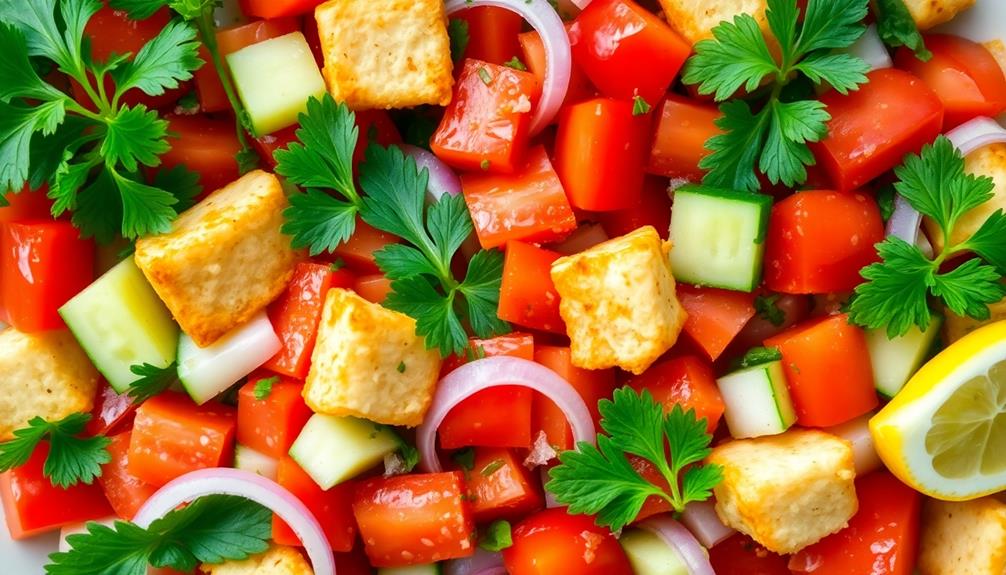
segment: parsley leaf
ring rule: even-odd
[[[857,287],[850,308],[850,321],[868,328],[886,327],[889,338],[903,335],[914,325],[925,331],[933,318],[928,299],[930,292],[956,314],[982,320],[990,316],[988,305],[1006,297],[1006,287],[1001,282],[1003,272],[1006,268],[1006,252],[1001,239],[1006,231],[1006,221],[1001,210],[992,214],[971,237],[956,245],[947,245],[941,253],[930,259],[915,246],[895,237],[889,237],[876,246],[882,260],[863,269],[861,274],[867,281]],[[967,212],[985,203],[993,197],[994,184],[990,178],[964,173],[964,159],[945,136],[941,136],[932,144],[925,146],[919,155],[909,155],[895,173],[899,179],[894,188],[912,207],[936,222],[945,238],[952,238],[956,223]],[[941,265],[955,254],[972,251],[992,265],[985,264],[979,259],[970,259],[949,272],[940,273]]]
[[[647,101],[637,94],[633,99],[632,115],[635,116],[645,115],[645,114],[649,113],[652,107]]]
[[[739,14],[731,21],[722,22],[712,30],[713,38],[700,41],[694,47],[695,53],[686,64],[682,81],[699,86],[700,94],[713,94],[717,102],[726,100],[742,89],[757,96],[760,87],[767,84],[764,105],[752,107],[747,101],[735,100],[721,104],[722,117],[715,124],[724,132],[711,138],[705,145],[710,152],[699,166],[707,171],[704,182],[710,185],[754,191],[761,187],[756,170],[764,174],[771,183],[793,187],[807,179],[806,167],[815,163],[807,143],[820,141],[827,133],[826,122],[831,119],[823,104],[814,100],[790,100],[788,87],[806,79],[815,84],[827,83],[843,95],[867,81],[868,65],[859,57],[832,53],[833,49],[848,47],[860,37],[865,29],[861,22],[867,13],[867,0],[809,0],[802,23],[795,0],[769,0],[766,17],[782,53],[777,62],[757,21],[750,14]]]
[[[513,56],[511,60],[504,63],[504,65],[513,69],[521,71],[527,71],[527,67],[517,56]]]
[[[90,484],[102,474],[101,466],[112,460],[106,448],[111,441],[102,436],[88,437],[78,437],[92,416],[84,413],[74,413],[58,421],[50,422],[40,417],[31,418],[26,427],[13,431],[15,438],[0,444],[0,471],[5,471],[25,464],[42,441],[48,439],[49,451],[43,466],[43,474],[55,486],[66,488],[79,483]]]
[[[166,89],[176,89],[180,82],[192,79],[192,71],[198,69],[203,63],[198,56],[199,43],[196,38],[197,32],[193,27],[179,20],[172,20],[155,38],[141,48],[133,60],[125,62],[110,74],[116,83],[117,96],[136,87],[148,95],[155,96],[163,94]]]
[[[785,312],[776,304],[781,296],[777,294],[760,295],[755,298],[754,303],[754,307],[759,317],[769,322],[776,327],[782,326],[786,318]]]
[[[876,16],[878,34],[886,45],[893,47],[906,46],[914,51],[917,58],[924,62],[932,58],[932,53],[926,49],[923,38],[919,31],[913,18],[902,0],[876,0],[873,5]]]
[[[598,405],[602,417],[601,426],[606,435],[597,435],[597,448],[582,441],[578,446],[578,451],[565,451],[559,457],[561,464],[549,471],[551,479],[545,487],[562,503],[568,504],[570,513],[597,514],[597,523],[617,531],[635,519],[647,498],[657,496],[667,501],[676,512],[681,512],[688,502],[708,499],[712,488],[723,478],[720,466],[699,464],[710,452],[711,437],[706,431],[705,419],[697,420],[693,409],[686,412],[678,404],[667,414],[645,389],[641,395],[627,387],[614,391],[613,400],[601,400]],[[667,482],[668,491],[644,479],[629,462],[627,454],[639,456],[653,464]]]
[[[478,546],[484,550],[491,552],[499,552],[512,546],[513,545],[511,525],[507,520],[496,520],[491,523],[482,533],[479,539]]]
[[[127,392],[135,404],[142,403],[165,391],[178,380],[177,363],[173,362],[169,366],[162,368],[150,364],[132,365],[129,370],[140,378],[131,383]]]
[[[45,569],[47,575],[79,575],[99,573],[121,575],[145,575],[149,566],[191,572],[202,563],[217,564],[232,560],[242,560],[268,549],[271,535],[272,512],[257,503],[232,495],[209,495],[196,500],[187,506],[170,512],[144,529],[132,523],[117,521],[112,527],[90,522],[85,533],[68,536],[69,551],[51,554]]]
[[[279,382],[279,376],[273,376],[268,378],[264,378],[257,381],[254,387],[253,393],[255,398],[260,401],[266,399],[271,393],[274,385]]]
[[[452,59],[455,63],[459,62],[466,50],[470,40],[469,35],[469,26],[467,20],[457,19],[450,19],[447,30],[450,44],[450,51]]]

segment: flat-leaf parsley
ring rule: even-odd
[[[112,461],[107,449],[110,440],[102,436],[79,437],[91,416],[83,413],[75,413],[52,423],[40,417],[31,418],[26,427],[14,431],[15,438],[0,444],[0,472],[25,465],[43,440],[49,441],[49,450],[43,466],[43,475],[49,479],[53,485],[66,488],[79,483],[90,484],[102,473],[101,465]]]

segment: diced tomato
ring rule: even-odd
[[[586,404],[592,416],[595,426],[599,428],[600,416],[597,407],[598,401],[603,398],[610,398],[616,386],[614,369],[589,370],[577,367],[572,365],[570,348],[538,345],[535,349],[534,359],[538,363],[556,372],[574,387]],[[542,395],[536,393],[533,404],[532,431],[535,436],[540,430],[545,432],[549,444],[564,450],[573,448],[573,436],[565,414],[553,402]]]
[[[471,338],[466,352],[462,355],[453,354],[444,359],[441,368],[441,376],[445,376],[455,369],[477,357],[510,356],[530,360],[534,359],[534,339],[531,335],[516,332],[487,339]]]
[[[669,491],[669,486],[667,481],[656,467],[650,461],[634,455],[629,455],[628,460],[633,469],[643,478],[659,487],[665,491]],[[650,495],[645,501],[639,512],[635,517],[634,522],[639,522],[655,515],[671,512],[673,508],[667,500],[661,497],[654,495]]]
[[[393,121],[386,110],[362,110],[355,112],[357,126],[359,130],[359,136],[353,157],[354,167],[364,161],[366,150],[370,145],[375,143],[381,146],[386,147],[402,143],[402,139]]]
[[[782,332],[806,318],[810,312],[811,302],[807,296],[799,295],[764,293],[763,297],[774,298],[769,305],[777,309],[782,315],[780,321],[773,322],[773,318],[767,314],[758,314],[749,321],[735,339],[732,345],[739,352],[743,353],[753,347],[761,346],[765,340]]]
[[[697,419],[706,418],[709,433],[716,429],[725,408],[717,386],[714,373],[710,365],[704,361],[692,356],[683,356],[669,359],[653,365],[643,373],[630,379],[628,384],[637,391],[648,390],[656,401],[664,406],[666,411],[670,411],[675,404],[680,404],[684,410],[695,409]]]
[[[325,0],[240,0],[241,10],[245,15],[265,19],[288,17],[311,13],[319,5]]]
[[[717,575],[791,575],[787,565],[787,558],[769,551],[744,534],[739,533],[718,544],[709,550],[710,561]]]
[[[691,46],[656,15],[631,0],[594,0],[577,17],[569,31],[574,60],[580,65],[593,84],[605,95],[614,98],[630,100],[637,95],[653,106],[664,96],[691,52]]]
[[[479,447],[474,450],[473,469],[465,474],[470,497],[472,512],[476,523],[483,524],[498,519],[515,520],[544,507],[544,500],[541,485],[512,449],[494,447]]]
[[[374,567],[389,567],[413,565],[469,556],[474,552],[473,532],[474,524],[461,472],[442,473],[407,475],[365,480],[356,487],[352,506],[368,556]]]
[[[700,182],[705,171],[699,168],[700,161],[711,152],[704,145],[711,138],[722,132],[714,123],[723,115],[716,107],[693,101],[673,94],[667,96],[662,105],[646,169],[649,173],[674,178],[682,178],[694,182]]]
[[[303,23],[303,32],[306,41],[313,54],[317,65],[320,69],[324,68],[324,52],[321,46],[321,40],[316,18],[312,17],[305,17]]]
[[[192,116],[168,115],[169,129],[168,143],[172,146],[170,150],[161,156],[163,169],[169,169],[181,165],[199,174],[204,194],[219,189],[239,178],[239,168],[236,158],[241,150],[233,121],[226,119],[212,119],[205,116]]]
[[[819,190],[799,192],[777,203],[772,210],[766,243],[764,276],[766,288],[783,293],[800,294],[850,291],[863,281],[859,270],[879,259],[874,245],[884,239],[885,231],[877,203],[869,196],[862,193],[844,193]]]
[[[509,241],[506,246],[499,307],[497,313],[499,318],[523,327],[563,334],[565,333],[565,325],[559,313],[559,297],[551,278],[551,266],[561,255],[523,242]]]
[[[647,153],[648,119],[644,116],[637,117],[632,114],[633,102],[601,98],[587,101],[567,107],[560,114],[555,146],[555,168],[574,208],[590,211],[611,211],[631,208],[639,202],[643,181],[643,167]]]
[[[668,182],[665,178],[654,176],[645,176],[640,201],[627,209],[607,212],[599,214],[599,219],[608,236],[613,238],[625,235],[637,229],[648,225],[654,227],[664,240],[668,239],[670,224],[672,203],[668,191]]]
[[[128,470],[129,451],[131,432],[127,432],[111,437],[108,451],[111,457],[111,461],[102,467],[102,475],[98,480],[106,498],[117,515],[127,520],[132,519],[146,501],[157,491],[157,487],[151,485],[136,477]]]
[[[530,72],[534,74],[540,87],[544,85],[545,75],[547,69],[545,49],[539,33],[534,30],[519,34],[518,38],[523,56],[522,60]],[[570,80],[563,104],[572,104],[594,96],[596,91],[587,78],[583,71],[575,62],[571,62]],[[566,23],[566,29],[568,34],[571,23]]]
[[[505,566],[509,575],[552,575],[563,573],[582,575],[632,575],[633,571],[625,554],[614,535],[607,528],[597,527],[592,516],[567,514],[565,508],[550,508],[530,516],[515,526],[512,532],[513,545],[502,552]]]
[[[308,371],[326,295],[331,287],[351,288],[355,278],[346,270],[333,271],[329,265],[307,262],[298,263],[286,291],[268,307],[268,314],[277,335],[283,344],[282,349],[262,366],[267,369],[293,378],[304,379]]]
[[[282,377],[272,385],[270,393],[264,399],[256,399],[255,388],[258,382],[269,377],[268,373],[260,371],[248,377],[248,382],[238,391],[237,422],[237,442],[269,456],[278,457],[285,455],[312,414],[302,396],[303,384],[298,381]]]
[[[361,546],[354,546],[353,550],[343,553],[335,553],[336,572],[340,575],[372,575],[376,572],[370,565],[369,561]]]
[[[0,224],[11,222],[51,219],[50,210],[53,202],[46,197],[47,187],[32,192],[27,186],[18,193],[7,193],[5,198],[10,205],[0,208]]]
[[[822,142],[810,145],[818,161],[825,168],[836,188],[845,191],[854,190],[900,164],[905,154],[918,152],[938,135],[943,121],[943,106],[937,95],[919,79],[906,72],[893,69],[880,69],[867,74],[869,81],[845,96],[831,90],[820,97],[832,119],[827,124],[829,134]]]
[[[517,386],[501,386],[481,391],[464,400],[447,414],[439,428],[440,445],[444,449],[454,449],[468,446],[511,447],[528,448],[531,444],[531,412],[533,393],[529,388]]]
[[[136,408],[128,394],[118,394],[107,382],[102,381],[91,412],[91,418],[86,425],[85,432],[90,435],[109,435],[123,429],[131,427]]]
[[[53,486],[49,478],[43,476],[43,466],[49,451],[49,443],[41,442],[25,464],[0,474],[0,498],[11,537],[15,540],[25,539],[70,524],[109,517],[113,512],[97,482],[91,485],[79,484],[65,489]]]
[[[442,160],[450,166],[463,170],[480,170],[496,173],[513,173],[521,166],[529,135],[531,115],[538,89],[537,82],[533,74],[473,59],[466,59],[456,83],[454,97],[431,141],[431,150]]]
[[[277,483],[291,492],[307,507],[319,522],[333,550],[339,552],[350,552],[354,546],[357,529],[351,506],[354,483],[350,482],[340,484],[326,491],[321,489],[307,473],[290,456],[284,455],[279,458],[277,470]],[[275,514],[273,520],[273,538],[276,543],[283,545],[302,546],[302,542],[288,525]]]
[[[380,304],[384,302],[388,295],[392,291],[391,282],[384,274],[372,274],[359,277],[355,281],[353,285],[353,290],[359,295],[368,301]]]
[[[231,105],[212,59],[211,54],[203,44],[199,48],[199,57],[205,64],[193,73],[193,83],[199,104],[199,111],[207,113],[221,112],[231,109]]]
[[[459,11],[450,17],[462,20],[468,23],[468,33],[469,41],[462,57],[485,61],[494,64],[503,65],[519,54],[518,36],[524,23],[521,15],[508,9],[492,6],[480,6]]]
[[[911,50],[904,48],[898,50],[895,60],[897,66],[917,76],[938,95],[945,108],[942,130],[946,131],[978,116],[994,117],[1006,111],[1006,76],[996,59],[983,45],[961,37],[941,34],[928,34],[924,36],[926,48],[932,53],[932,58],[926,62],[919,60]]]
[[[716,360],[755,314],[754,294],[711,288],[702,288],[678,283],[676,292],[678,298],[688,315],[683,329],[706,353],[710,360]]]
[[[136,477],[156,486],[160,486],[186,473],[205,468],[227,466],[232,458],[236,424],[235,409],[213,401],[198,407],[187,395],[168,391],[148,400],[137,409],[130,444],[128,470]]]
[[[536,146],[528,151],[525,165],[515,174],[505,175],[470,173],[461,176],[463,193],[477,234],[482,247],[487,249],[501,246],[511,239],[529,242],[550,242],[559,240],[576,228],[577,222],[558,176],[555,171],[543,146]]]
[[[381,273],[374,260],[374,253],[387,245],[398,242],[398,238],[388,233],[375,229],[358,218],[356,224],[355,232],[348,241],[339,245],[333,253],[334,257],[342,259],[352,271],[363,275]]]
[[[838,575],[854,574],[875,575],[910,575],[914,570],[919,534],[919,518],[922,495],[906,486],[887,471],[878,471],[856,480],[856,487],[859,509],[846,528],[800,551],[789,559],[789,569],[795,574]]]
[[[297,141],[296,132],[299,128],[299,125],[293,125],[273,133],[257,137],[251,140],[252,145],[265,163],[270,169],[275,170],[277,163],[274,156],[275,152],[281,149],[286,149],[289,144]]]
[[[40,221],[12,222],[0,225],[0,301],[4,301],[9,323],[22,332],[36,332],[63,328],[64,324],[58,313],[59,308],[93,281],[95,250],[93,242],[79,238],[79,231],[67,221]]]
[[[839,424],[864,414],[879,404],[875,391],[870,358],[863,330],[848,323],[848,315],[842,314],[803,323],[765,341],[766,346],[778,348],[782,354],[785,373],[800,425],[811,427],[826,427]]]

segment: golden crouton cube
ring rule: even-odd
[[[817,430],[792,430],[780,435],[732,441],[716,447],[708,458],[709,462],[723,466],[724,480],[714,489],[717,514],[725,524],[747,534],[766,548],[780,554],[793,553],[845,527],[859,509],[854,485],[855,473],[852,447],[848,441]]]
[[[1006,575],[1006,503],[989,496],[977,500],[961,502],[950,502],[927,500],[923,506],[918,572],[922,575]]]
[[[766,35],[771,35],[765,14],[767,5],[767,0],[660,0],[660,4],[671,27],[693,44],[703,39],[712,38],[712,29],[723,21],[732,21],[736,15],[744,13],[752,15]]]
[[[314,571],[308,562],[299,551],[291,547],[277,545],[273,545],[266,551],[242,561],[230,561],[220,564],[203,564],[200,569],[208,575],[314,575]]]
[[[212,194],[177,219],[168,233],[137,240],[135,261],[182,328],[201,347],[207,347],[234,328],[246,323],[285,289],[302,254],[292,248],[290,238],[282,233],[283,212],[288,202],[280,183],[274,175],[261,171],[254,171]]]
[[[363,299],[350,290],[335,288],[328,292],[311,365],[303,392],[307,404],[317,413],[340,416],[354,416],[389,425],[419,426],[432,400],[441,362],[438,350],[426,350],[424,338],[415,333],[415,322],[412,318]]]
[[[319,6],[315,13],[325,62],[323,72],[331,95],[338,101],[343,101],[353,110],[403,108],[426,104],[444,106],[450,103],[453,83],[452,64],[444,3],[440,0],[386,0],[376,4],[371,0],[332,0]]]
[[[552,264],[551,277],[560,296],[560,314],[565,322],[571,342],[571,360],[575,366],[588,369],[602,369],[616,366],[636,374],[642,373],[676,342],[687,315],[676,297],[674,280],[667,255],[671,244],[663,242],[653,227],[645,226],[624,236],[607,241],[578,254],[558,259]]]
[[[31,418],[38,416],[50,421],[58,420],[76,412],[88,412],[92,409],[99,379],[99,374],[72,334],[65,330],[30,334],[22,333],[12,328],[0,331],[0,442],[12,439],[14,430],[24,427]]]
[[[983,43],[983,46],[992,54],[1006,75],[1006,41],[995,39]]]
[[[988,201],[967,212],[956,221],[951,238],[951,244],[958,244],[966,240],[976,232],[991,214],[1001,209],[1006,210],[1006,144],[993,144],[974,151],[965,158],[965,172],[979,176],[986,176],[992,179],[994,184],[993,197]],[[924,223],[926,232],[937,252],[942,251],[945,243],[942,233],[937,223],[930,218],[925,218]]]
[[[976,0],[905,0],[904,3],[916,24],[920,30],[927,30],[945,22],[952,20],[956,15],[973,6]]]
[[[947,344],[955,342],[969,333],[989,324],[1006,319],[1006,297],[998,302],[988,305],[990,316],[987,320],[980,320],[965,316],[960,316],[954,313],[949,308],[944,308],[945,318],[944,333]]]

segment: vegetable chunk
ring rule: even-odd
[[[693,44],[703,39],[712,38],[712,29],[722,21],[732,21],[735,16],[742,13],[752,14],[764,33],[771,34],[765,14],[767,4],[767,0],[659,0],[667,19],[668,23],[680,34]]]
[[[254,171],[210,195],[175,221],[169,233],[137,240],[135,261],[182,328],[201,347],[207,347],[234,328],[246,323],[284,291],[302,254],[291,247],[290,238],[281,233],[282,213],[288,202],[279,181],[274,175],[259,171]]]
[[[904,0],[905,5],[919,29],[926,30],[951,20],[960,13],[974,5],[976,0]]]
[[[991,497],[963,502],[948,502],[929,500],[923,505],[921,542],[918,568],[920,575],[1000,575],[1006,572],[1006,504]]]
[[[200,569],[209,575],[314,575],[312,568],[305,558],[296,549],[287,546],[273,545],[266,551],[242,561],[230,561],[218,564],[203,564]]]

